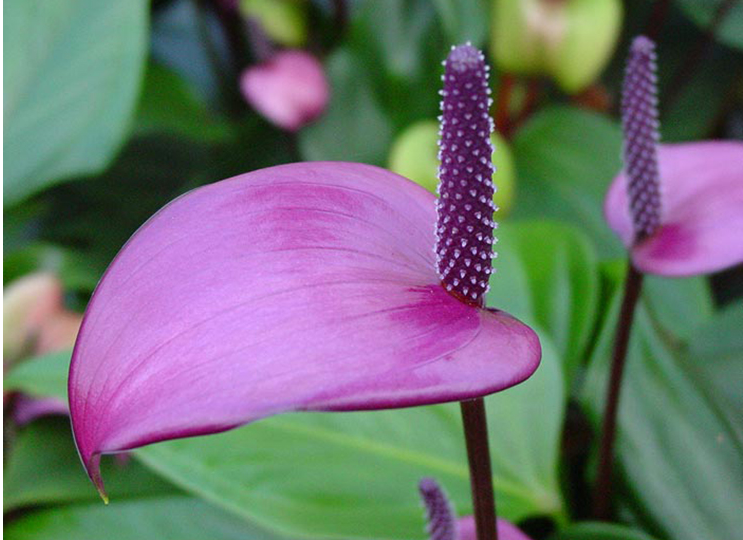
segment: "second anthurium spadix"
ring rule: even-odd
[[[491,270],[493,220],[487,85],[482,55],[470,46],[453,49],[446,65],[442,144],[441,197],[437,211],[436,197],[413,182],[382,169],[362,164],[331,162],[299,163],[260,170],[191,191],[160,210],[128,242],[105,273],[89,305],[74,351],[69,376],[69,395],[74,437],[86,469],[100,490],[99,456],[169,439],[220,432],[279,412],[303,410],[334,411],[403,407],[479,397],[515,385],[530,376],[539,364],[540,346],[535,332],[508,314],[483,306]]]
[[[625,170],[613,181],[605,201],[605,213],[608,223],[630,250],[633,263],[640,271],[667,276],[683,276],[715,272],[743,262],[743,143],[735,141],[711,141],[658,145],[659,138],[655,68],[656,56],[654,43],[641,35],[633,41],[628,62],[622,102],[622,118],[625,136],[624,148]]]

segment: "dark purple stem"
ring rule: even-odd
[[[231,68],[236,77],[247,64],[247,44],[244,32],[243,25],[239,12],[235,6],[230,5],[230,3],[218,0],[213,0],[209,4],[213,10],[218,20],[229,48],[229,52],[231,59]]]
[[[471,490],[472,494],[474,515],[477,532],[477,540],[497,540],[496,513],[495,500],[492,482],[492,474],[487,429],[485,405],[482,398],[460,402],[469,464]]]
[[[440,137],[439,197],[437,201],[436,249],[438,274],[445,289],[463,302],[483,308],[492,269],[494,220],[492,147],[490,139],[493,123],[488,111],[492,102],[489,97],[488,74],[489,69],[481,52],[469,44],[452,47],[445,64]],[[484,404],[482,398],[461,403],[478,540],[497,540],[495,507]]]
[[[495,118],[497,129],[505,139],[509,139],[511,134],[510,123],[510,111],[509,111],[511,95],[516,81],[515,76],[505,72],[501,77],[500,86],[498,90],[495,112]]]
[[[630,262],[625,284],[624,293],[615,336],[610,378],[608,382],[599,454],[599,460],[594,500],[594,518],[601,520],[609,520],[611,516],[613,460],[619,398],[631,329],[636,305],[640,294],[643,278],[643,274]]]
[[[666,21],[671,1],[671,0],[656,0],[654,7],[646,28],[646,35],[656,42]]]
[[[256,18],[252,17],[248,17],[246,23],[251,49],[254,59],[258,63],[263,63],[270,59],[274,51],[274,46],[271,40],[265,31],[260,21]]]

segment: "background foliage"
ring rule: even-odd
[[[249,47],[234,49],[219,13],[229,2],[186,0],[103,2],[92,0],[5,0],[4,285],[40,269],[55,272],[63,281],[66,308],[81,313],[103,271],[129,236],[163,204],[191,188],[254,169],[297,160],[352,160],[386,166],[393,140],[413,122],[437,117],[440,62],[451,44],[467,40],[486,48],[489,39],[491,2],[487,0],[368,0],[352,2],[285,0],[274,2],[267,28],[278,23],[276,40],[306,47],[321,59],[332,89],[329,106],[319,120],[295,134],[283,132],[259,116],[241,98],[236,80],[240,70],[256,61]],[[547,78],[518,79],[511,108],[509,143],[516,165],[514,207],[502,220],[490,300],[538,328],[545,352],[542,367],[528,383],[487,399],[499,511],[538,538],[581,540],[734,538],[743,528],[743,340],[743,289],[740,268],[709,278],[648,279],[630,351],[628,379],[620,413],[620,524],[585,523],[601,403],[624,263],[624,249],[604,223],[601,204],[610,179],[620,170],[621,131],[615,112],[624,56],[630,37],[646,30],[658,1],[625,1],[621,37],[606,71],[587,91],[569,97]],[[65,399],[69,350],[19,361],[5,376],[5,534],[12,539],[162,538],[269,539],[308,537],[422,539],[423,523],[415,485],[423,475],[441,480],[462,515],[471,511],[459,414],[454,405],[369,413],[286,415],[215,436],[175,441],[143,448],[124,458],[106,458],[104,468],[112,504],[104,508],[80,467],[65,417],[52,417],[17,426],[10,415],[18,394]],[[735,1],[713,35],[708,31],[723,0],[671,1],[659,40],[663,138],[669,141],[743,137],[743,3]],[[492,78],[495,96],[504,80],[496,69]],[[262,3],[246,0],[241,5],[244,14]]]

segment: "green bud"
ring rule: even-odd
[[[572,93],[578,92],[594,81],[611,57],[619,34],[622,15],[620,0],[494,0],[491,51],[497,65],[503,71],[529,75],[544,74],[552,76],[565,92]]]
[[[436,193],[438,182],[438,122],[434,120],[424,120],[411,125],[402,132],[393,143],[389,158],[389,169],[408,178],[432,192]],[[493,159],[496,169],[493,180],[497,189],[493,198],[495,203],[500,209],[495,217],[502,219],[509,213],[513,203],[515,178],[515,168],[508,143],[495,131],[490,137],[495,149]]]
[[[254,18],[260,23],[268,37],[282,45],[290,47],[301,47],[307,40],[307,21],[306,4],[304,0],[240,0],[240,9],[243,16]]]

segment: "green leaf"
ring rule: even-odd
[[[68,418],[45,418],[23,427],[10,446],[4,472],[4,484],[3,499],[4,511],[31,505],[44,505],[84,501],[100,501],[98,494],[85,473],[73,442]],[[134,460],[129,460],[124,463],[108,456],[102,461],[110,497],[115,500],[177,492],[176,488],[157,477]]]
[[[732,47],[743,49],[743,4],[739,2],[733,2],[733,6],[728,9],[722,22],[718,28],[716,34],[718,40]],[[729,0],[680,0],[678,3],[683,12],[697,24],[704,29],[708,28],[715,16],[721,5]]]
[[[224,140],[230,133],[229,125],[222,121],[200,101],[183,80],[174,72],[156,63],[150,63],[144,79],[144,85],[136,119],[136,129],[139,134],[158,133],[184,137],[195,141],[212,142]]]
[[[65,290],[82,290],[88,292],[92,292],[100,278],[100,274],[88,256],[79,251],[57,245],[40,242],[33,242],[21,249],[5,255],[3,259],[4,282],[8,283],[25,275],[37,271],[52,271],[61,278]]]
[[[666,338],[675,341],[678,346],[685,340],[701,325],[708,321],[713,316],[713,301],[709,284],[705,276],[688,277],[679,279],[671,279],[659,276],[645,275],[643,286],[645,290],[644,298],[645,304],[655,320],[660,324]]]
[[[692,359],[691,366],[700,381],[705,381],[711,394],[719,404],[721,413],[726,417],[737,434],[739,439],[743,441],[743,393],[741,389],[743,384],[743,315],[743,301],[726,307],[706,324],[698,328],[689,341],[689,355]]]
[[[441,63],[445,58],[451,44],[443,36],[437,17],[428,0],[376,0],[360,3],[358,10],[353,18],[348,40],[349,46],[369,76],[368,87],[373,89],[387,115],[398,129],[405,127],[415,120],[432,118],[437,115],[440,97],[437,92],[441,85],[440,75],[444,72]]]
[[[400,410],[357,413],[301,413],[278,416],[218,435],[173,441],[137,450],[137,457],[168,479],[210,501],[259,523],[287,534],[355,538],[422,538],[423,522],[416,486],[422,476],[433,476],[439,479],[449,492],[461,515],[471,512],[467,467],[458,404]],[[559,442],[565,402],[559,363],[548,341],[544,341],[544,361],[535,375],[528,382],[487,399],[495,482],[501,514],[515,521],[530,515],[550,515],[562,520],[564,509],[558,485],[557,469]]]
[[[555,222],[509,223],[498,231],[499,241],[498,248],[507,244],[516,249],[528,278],[533,317],[527,319],[548,333],[563,363],[566,380],[569,384],[583,360],[596,324],[599,286],[599,276],[596,256],[590,242],[580,230],[572,226]],[[512,295],[518,292],[511,290],[500,293]],[[497,281],[500,277],[497,272],[492,281]],[[496,267],[502,261],[500,256],[496,261]],[[497,299],[492,300],[497,307]]]
[[[641,531],[621,525],[606,523],[583,522],[570,525],[555,536],[554,540],[653,540],[652,537]]]
[[[488,3],[483,0],[434,0],[433,3],[440,19],[448,40],[453,45],[460,44],[469,41],[476,47],[480,47],[487,36],[489,18]]]
[[[171,496],[124,501],[113,501],[109,508],[100,503],[68,506],[30,513],[7,525],[4,532],[7,540],[69,540],[92,539],[121,540],[159,540],[163,539],[184,540],[275,540],[279,538],[196,499],[184,496]]]
[[[48,354],[24,361],[15,366],[4,378],[3,385],[5,391],[20,391],[36,397],[54,397],[67,401],[67,378],[71,354],[70,350]]]
[[[620,171],[621,130],[617,123],[597,114],[576,108],[563,106],[548,108],[538,113],[516,135],[513,146],[516,162],[518,182],[513,218],[553,218],[575,225],[587,232],[598,248],[600,258],[620,257],[625,251],[620,242],[605,222],[602,211],[605,194],[611,181]]]
[[[148,2],[141,0],[121,2],[101,2],[97,0],[10,0],[4,4],[5,51],[4,104],[5,133],[4,152],[6,157],[4,190],[5,204],[14,204],[49,185],[75,176],[97,172],[106,166],[122,143],[135,103],[146,50]]]
[[[303,129],[299,134],[299,145],[304,158],[311,161],[322,160],[335,160],[361,162],[382,165],[386,160],[386,153],[392,139],[392,127],[371,89],[364,66],[351,52],[340,48],[326,63],[326,69],[333,93],[328,109],[317,122]]]
[[[620,405],[617,455],[630,493],[641,514],[646,516],[670,537],[679,540],[706,538],[734,538],[743,527],[743,493],[740,488],[743,483],[743,445],[712,397],[694,375],[687,358],[661,334],[645,306],[641,304],[638,309],[629,349]],[[619,298],[617,294],[602,330],[587,374],[584,401],[596,422],[603,409],[604,395]]]

